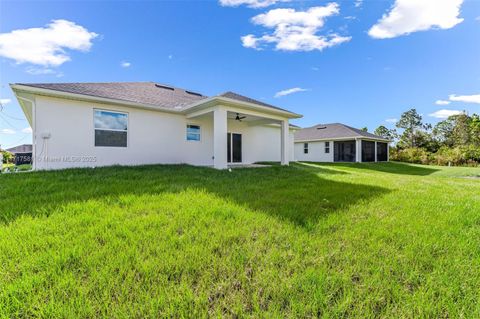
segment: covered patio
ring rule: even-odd
[[[266,107],[244,101],[233,100],[225,97],[221,98],[216,98],[210,100],[202,101],[196,106],[189,109],[186,115],[187,119],[208,118],[212,124],[213,154],[213,167],[217,169],[225,169],[231,167],[249,166],[255,162],[279,159],[282,165],[288,165],[290,160],[293,156],[293,138],[290,134],[289,118],[300,118],[300,115],[278,108]],[[277,154],[273,157],[272,152],[277,152],[275,145],[279,142],[280,146]],[[266,138],[258,139],[258,134],[262,134]]]

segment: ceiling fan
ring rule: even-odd
[[[236,113],[236,118],[234,119],[240,122],[242,122],[240,121],[246,118],[246,116],[240,116],[239,113]]]

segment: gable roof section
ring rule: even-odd
[[[158,84],[153,82],[107,82],[105,83],[18,83],[12,86],[21,86],[61,93],[67,93],[92,97],[115,100],[128,103],[129,102],[144,105],[161,110],[183,111],[195,106],[204,101],[208,101],[208,96],[187,90],[162,84]],[[225,98],[269,108],[275,110],[295,114],[289,111],[254,99],[229,91],[214,97]]]
[[[223,97],[239,101],[244,102],[255,104],[271,108],[282,111],[289,112],[288,110],[271,105],[251,98],[238,94],[234,92],[228,91],[217,96],[222,97]]]
[[[325,140],[330,139],[355,138],[365,138],[388,141],[383,137],[367,132],[339,123],[333,123],[331,124],[319,124],[311,127],[305,128],[300,130],[295,133],[295,141]]]

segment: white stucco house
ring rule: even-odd
[[[294,135],[294,152],[296,161],[329,162],[380,162],[389,160],[389,140],[383,137],[339,123],[334,123],[330,124],[320,124],[296,131]]]
[[[289,124],[290,119],[300,119],[301,115],[231,92],[209,97],[187,90],[151,82],[130,82],[126,83],[59,83],[37,84],[10,84],[32,128],[33,134],[33,169],[58,169],[74,167],[90,167],[114,165],[169,164],[183,163],[224,169],[233,164],[249,164],[261,161],[278,161],[285,165],[294,159],[294,132],[297,128]]]

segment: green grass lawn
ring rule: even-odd
[[[413,317],[480,318],[480,178],[480,168],[451,168],[393,163],[371,164],[322,164],[306,163],[289,166],[224,171],[186,166],[146,166],[133,168],[117,167],[0,175],[0,317],[90,318],[201,317],[215,316],[234,317]]]

